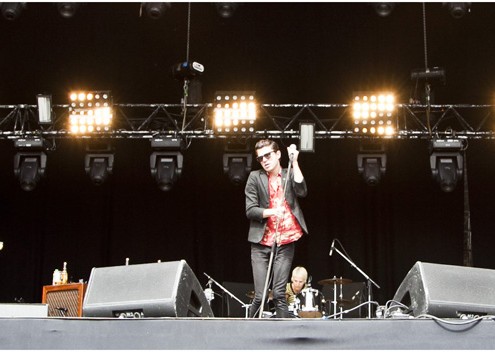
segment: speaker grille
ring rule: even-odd
[[[70,284],[66,285],[44,286],[42,302],[48,304],[48,316],[65,317],[82,317],[82,305],[84,293],[86,285],[84,284]]]

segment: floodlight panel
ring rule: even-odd
[[[386,136],[391,136],[395,134],[394,121],[397,111],[396,99],[393,93],[387,92],[381,92],[377,93],[369,92],[360,93],[355,94],[351,105],[352,109],[352,117],[354,121],[353,131],[360,134]]]
[[[38,110],[39,122],[43,124],[44,123],[50,123],[52,122],[52,118],[51,114],[52,110],[52,99],[51,95],[47,95],[39,94],[38,96],[37,94]]]
[[[216,93],[213,123],[215,131],[221,133],[254,133],[254,126],[257,116],[257,104],[253,93],[232,92]]]
[[[82,134],[96,132],[107,132],[111,130],[113,115],[113,106],[111,97],[109,91],[90,91],[88,92],[72,92],[70,95],[69,120],[69,128],[72,133],[77,134]]]
[[[314,152],[315,150],[314,144],[315,132],[315,124],[311,122],[310,123],[306,122],[302,122],[301,124],[300,122],[300,148],[299,148],[301,152]]]

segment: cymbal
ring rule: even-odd
[[[323,285],[343,284],[347,284],[352,283],[352,280],[343,278],[334,278],[330,279],[325,279],[318,281],[318,284],[322,285],[325,286]]]
[[[246,294],[247,297],[251,299],[254,299],[255,295],[255,292],[253,291],[248,291]],[[273,294],[272,290],[269,290],[268,299],[271,300],[273,299]]]

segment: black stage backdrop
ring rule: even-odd
[[[42,285],[50,284],[53,271],[67,261],[71,280],[88,280],[92,267],[123,265],[128,257],[131,264],[185,259],[204,285],[204,271],[218,281],[252,282],[243,189],[230,184],[222,169],[223,141],[195,139],[185,153],[183,176],[170,193],[159,192],[149,173],[150,142],[146,140],[114,140],[116,158],[113,175],[100,187],[93,186],[84,172],[84,147],[81,140],[58,140],[56,150],[48,155],[47,176],[32,193],[22,192],[13,174],[13,141],[0,141],[0,240],[6,245],[0,253],[0,302],[11,302],[22,297],[27,302],[40,302]],[[243,3],[232,19],[220,19],[212,3],[192,3],[190,57],[206,66],[202,78],[204,102],[212,102],[215,90],[256,90],[260,103],[348,103],[353,91],[390,87],[397,91],[403,104],[414,94],[415,85],[410,78],[411,70],[424,66],[422,3],[400,3],[389,17],[378,17],[368,3]],[[400,140],[387,142],[387,172],[378,187],[367,187],[357,171],[358,140],[317,140],[316,153],[301,155],[300,163],[308,183],[309,196],[301,201],[311,234],[299,242],[294,265],[306,265],[315,282],[335,275],[363,282],[363,277],[336,253],[328,255],[332,239],[338,238],[357,265],[383,288],[373,291],[380,304],[391,298],[410,267],[418,260],[462,266],[464,217],[462,181],[453,193],[443,193],[431,177],[427,140]],[[51,93],[55,104],[66,104],[70,89],[111,90],[116,103],[180,103],[183,84],[170,78],[170,67],[186,58],[187,3],[176,3],[156,22],[139,14],[139,3],[88,3],[71,19],[61,18],[51,3],[30,3],[17,21],[0,20],[0,39],[2,43],[0,93],[0,104],[34,104],[37,93]],[[493,101],[495,5],[475,2],[471,13],[456,21],[440,3],[427,3],[428,52],[429,66],[444,66],[447,73],[447,84],[433,86],[436,104],[489,104]],[[493,140],[470,140],[467,155],[474,266],[495,269],[492,204],[494,190]],[[295,141],[278,141],[286,145]],[[421,96],[422,86],[415,91]]]
[[[59,141],[58,150],[48,155],[47,176],[32,193],[20,189],[11,169],[13,154],[9,144],[2,144],[0,183],[1,210],[0,233],[6,247],[0,253],[1,302],[10,302],[21,297],[28,302],[40,302],[42,285],[50,284],[53,270],[67,261],[71,280],[88,279],[92,267],[123,265],[128,257],[131,264],[186,259],[202,284],[206,282],[204,271],[218,281],[251,282],[250,254],[247,239],[248,222],[245,216],[243,188],[232,185],[222,171],[223,142],[216,140],[194,140],[185,154],[183,175],[170,193],[160,192],[150,175],[149,164],[150,145],[146,140],[123,140],[115,142],[116,158],[113,175],[101,187],[93,186],[83,171],[84,149],[80,141]],[[463,223],[463,182],[451,193],[443,193],[431,177],[426,141],[389,141],[387,173],[377,187],[367,186],[358,174],[356,164],[357,140],[317,140],[315,154],[301,154],[300,162],[309,186],[309,195],[301,202],[311,233],[299,241],[293,265],[306,265],[315,282],[335,275],[363,282],[363,277],[336,253],[329,257],[330,244],[333,238],[339,239],[356,264],[382,287],[375,291],[375,298],[382,303],[391,298],[410,267],[418,260],[445,264],[462,265]],[[494,268],[492,228],[495,224],[491,203],[495,190],[492,180],[495,175],[494,165],[488,160],[495,151],[493,144],[487,141],[471,141],[467,154],[474,262],[477,267]]]

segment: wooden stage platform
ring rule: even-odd
[[[447,349],[451,350],[470,349],[495,349],[495,320],[486,319],[462,325],[452,324],[464,321],[455,319],[451,320],[452,325],[430,319],[344,319],[340,320],[310,319],[254,319],[232,318],[155,318],[133,319],[81,318],[50,318],[0,318],[0,349],[31,350],[45,349],[56,350],[96,350],[101,349],[124,350],[130,349],[135,350],[203,350],[212,349],[216,350],[229,349],[252,350],[262,349],[293,350],[371,349],[375,350],[396,349]]]

